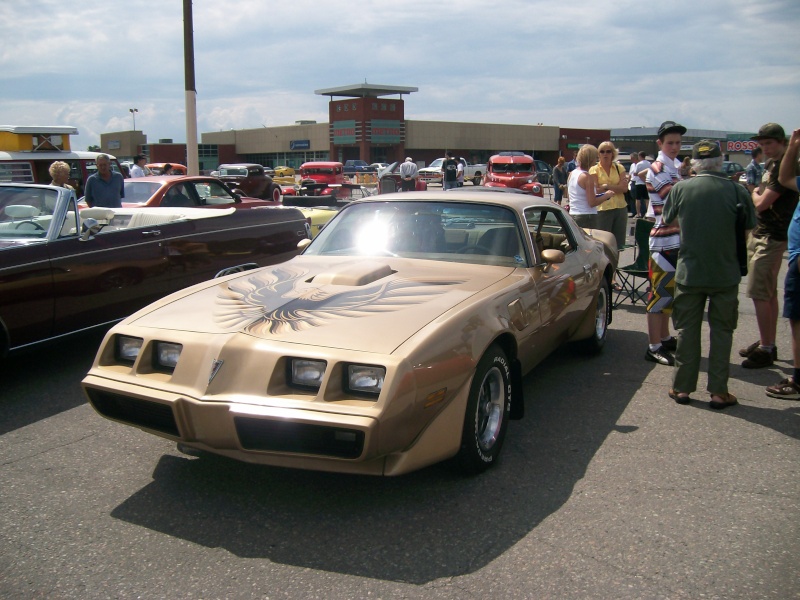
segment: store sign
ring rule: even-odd
[[[334,144],[352,144],[356,142],[356,133],[355,120],[348,120],[346,121],[335,121],[333,124],[333,140]]]
[[[310,149],[310,140],[290,140],[290,145],[289,143],[290,150],[306,150]]]
[[[726,151],[729,152],[746,152],[751,151],[758,147],[758,142],[753,140],[727,140]]]
[[[398,120],[371,120],[371,139],[373,143],[381,143],[396,144],[401,142],[402,138],[402,123]]]

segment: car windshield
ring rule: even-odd
[[[0,189],[0,239],[39,238],[45,238],[53,221],[53,215],[58,197],[57,189],[7,187]]]
[[[325,168],[319,167],[321,168],[305,168],[301,170],[301,175],[305,176],[308,175],[332,175],[334,172],[333,168]]]
[[[345,207],[318,235],[305,251],[305,255],[334,256],[396,256],[441,261],[516,267],[525,266],[527,253],[523,244],[516,214],[511,210],[502,206],[476,203],[431,201],[380,201],[351,204]]]
[[[248,172],[247,168],[239,168],[236,167],[232,168],[220,168],[219,172],[221,176],[247,176]]]
[[[126,179],[124,183],[124,194],[125,192],[124,202],[131,203],[144,204],[154,195],[163,184],[159,182],[143,181],[136,179]]]
[[[532,163],[492,163],[491,168],[492,172],[502,174],[532,173],[533,167]]]

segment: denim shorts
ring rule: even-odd
[[[798,270],[797,257],[789,261],[784,284],[784,294],[783,317],[787,318],[793,321],[800,321],[800,270]]]

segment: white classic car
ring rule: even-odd
[[[173,294],[130,316],[109,331],[83,384],[92,406],[103,416],[174,441],[186,452],[206,451],[249,462],[299,468],[394,476],[449,458],[465,472],[479,472],[497,462],[509,419],[523,417],[522,376],[562,343],[575,341],[591,352],[602,349],[612,315],[608,292],[618,253],[610,233],[582,231],[559,205],[527,195],[490,192],[479,194],[414,192],[373,197],[348,203],[298,256],[281,264],[212,280]]]

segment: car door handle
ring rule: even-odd
[[[162,235],[160,230],[150,230],[148,231],[143,231],[142,234],[143,237],[154,237]]]
[[[592,266],[590,265],[584,265],[583,267],[585,280],[587,281],[591,281],[592,273]]]

